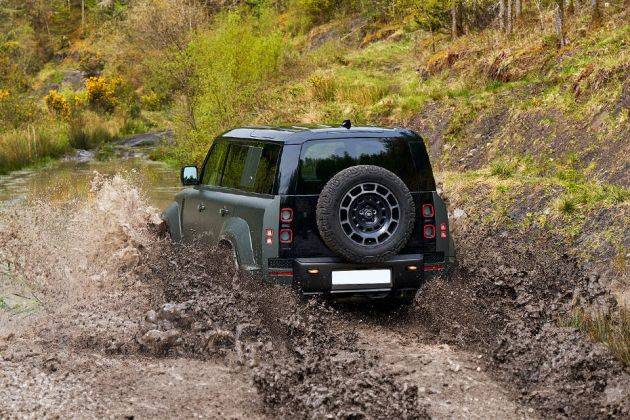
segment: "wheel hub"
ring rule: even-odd
[[[365,246],[374,246],[385,242],[394,232],[398,225],[400,217],[400,210],[398,202],[393,193],[386,187],[378,183],[363,183],[350,189],[342,199],[339,214],[342,227],[347,236],[355,242]]]

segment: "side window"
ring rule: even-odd
[[[227,159],[224,170],[223,178],[221,184],[223,186],[231,188],[240,189],[240,185],[243,175],[243,171],[246,157],[247,157],[249,147],[247,145],[232,143],[229,147]]]
[[[217,141],[211,149],[205,164],[203,174],[202,184],[214,186],[218,186],[221,180],[223,166],[228,148],[228,144],[224,141]]]
[[[273,188],[276,177],[279,156],[281,149],[281,145],[265,144],[246,144],[232,143],[229,147],[227,159],[221,184],[223,186],[240,190],[265,194],[269,194],[273,193]]]

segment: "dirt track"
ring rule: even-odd
[[[484,238],[485,259],[473,239],[459,243],[461,267],[450,280],[433,282],[422,292],[413,308],[403,310],[313,301],[302,303],[288,289],[263,285],[234,271],[227,256],[216,250],[191,247],[175,249],[154,234],[155,215],[124,181],[98,181],[88,204],[38,205],[26,212],[14,208],[4,212],[0,228],[0,257],[12,265],[3,267],[2,293],[34,303],[32,311],[0,311],[0,416],[58,416],[223,417],[386,417],[403,418],[492,417],[628,417],[630,380],[627,372],[602,345],[594,344],[572,328],[559,328],[555,321],[574,294],[595,290],[580,275],[576,264],[551,247],[542,249],[480,231],[468,230],[466,238]],[[70,210],[74,215],[72,226],[64,222]]]

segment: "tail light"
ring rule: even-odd
[[[284,223],[289,223],[293,221],[293,209],[291,208],[282,208],[280,214],[280,221]]]
[[[294,219],[294,212],[292,208],[281,208],[279,219],[280,217],[281,228],[279,231],[279,242],[282,244],[289,244],[293,242],[293,232],[292,228],[291,223]]]
[[[423,237],[426,239],[431,239],[435,238],[436,234],[436,230],[435,226],[431,224],[428,224],[423,226]]]
[[[265,243],[269,245],[271,245],[273,242],[273,237],[274,233],[273,229],[271,229],[267,228],[266,230],[265,228]]]
[[[279,232],[279,239],[280,243],[287,244],[291,243],[293,239],[293,233],[291,229],[281,229]]]
[[[423,204],[422,207],[422,213],[423,217],[427,218],[431,218],[434,217],[435,213],[434,208],[432,204]]]
[[[442,239],[446,239],[447,237],[447,226],[445,222],[442,222],[440,225],[440,236]]]

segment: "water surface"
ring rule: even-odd
[[[0,203],[9,203],[39,199],[44,199],[54,201],[65,201],[70,199],[87,197],[90,189],[90,181],[96,172],[109,176],[120,174],[129,179],[141,190],[150,204],[160,209],[164,209],[172,200],[175,194],[182,189],[179,179],[179,171],[163,163],[149,160],[144,153],[136,153],[126,156],[119,155],[110,160],[102,162],[94,160],[81,161],[73,160],[65,160],[52,163],[42,168],[16,171],[9,174],[0,176]]]

